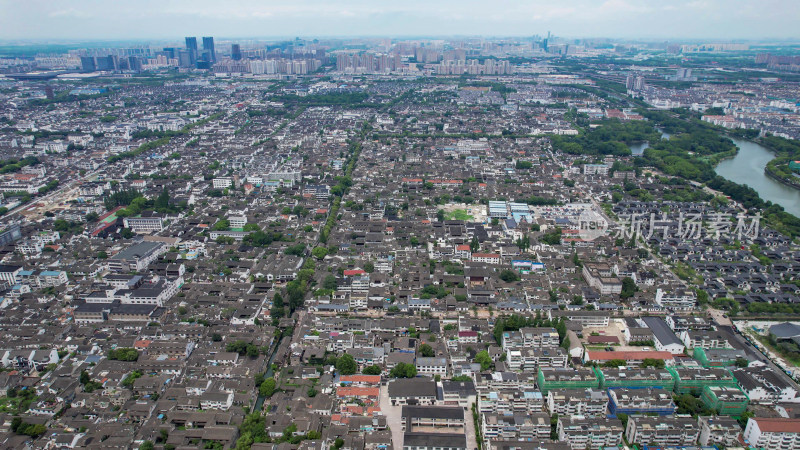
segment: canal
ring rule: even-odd
[[[767,163],[776,156],[764,146],[748,141],[739,139],[732,139],[739,149],[736,157],[720,162],[716,169],[717,174],[731,181],[747,185],[756,190],[761,198],[780,205],[788,212],[800,218],[800,190],[789,187],[768,177],[764,171]]]
[[[282,334],[276,341],[272,350],[269,358],[266,364],[267,369],[265,374],[265,378],[274,377],[274,372],[272,365],[277,354],[280,343],[283,338]],[[252,410],[253,411],[259,411],[263,408],[263,404],[266,399],[263,395],[258,395],[257,400]],[[260,386],[256,386],[256,390],[257,392]]]

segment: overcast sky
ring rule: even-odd
[[[178,39],[183,36],[254,37],[403,36],[485,35],[490,36],[528,36],[550,32],[560,36],[586,37],[681,39],[760,39],[765,38],[789,39],[799,38],[800,0],[394,0],[0,0],[0,40],[23,39]]]

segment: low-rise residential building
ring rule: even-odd
[[[567,366],[568,356],[565,350],[559,347],[551,347],[549,348],[532,348],[510,349],[506,349],[506,361],[510,369],[516,371],[535,372],[539,367],[554,368],[563,368]]]
[[[700,435],[698,441],[702,446],[716,445],[719,447],[736,447],[740,445],[739,438],[741,432],[741,428],[737,420],[731,417],[715,416],[698,416],[698,422],[700,429]]]
[[[746,445],[761,448],[796,449],[800,447],[800,419],[774,418],[760,418],[750,417],[743,433],[743,439]]]
[[[794,383],[789,382],[785,378],[768,367],[762,367],[755,366],[751,367],[733,369],[731,372],[735,378],[736,382],[751,402],[763,404],[773,404],[783,402],[796,402],[798,392],[797,387]]]
[[[548,392],[546,403],[548,411],[552,414],[557,414],[560,416],[573,416],[577,415],[589,417],[605,417],[607,413],[608,397],[606,390],[594,389],[588,389],[553,389]]]
[[[665,447],[676,447],[695,446],[700,434],[700,427],[695,419],[688,417],[656,417],[639,415],[629,416],[625,436],[630,444],[648,445],[653,442]]]
[[[608,410],[609,414],[613,416],[620,414],[632,415],[639,414],[666,416],[674,414],[676,407],[672,399],[672,392],[664,389],[654,388],[641,389],[616,388],[607,390],[609,399]]]
[[[558,440],[569,443],[573,450],[577,450],[590,449],[594,450],[604,447],[611,447],[619,445],[622,441],[623,426],[620,420],[615,418],[611,419],[589,418],[578,416],[570,417],[559,417],[557,425]]]
[[[690,311],[694,309],[697,303],[694,291],[687,289],[678,289],[671,291],[666,291],[660,288],[656,290],[655,301],[657,304],[672,311]]]

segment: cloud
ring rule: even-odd
[[[528,36],[550,30],[562,36],[633,38],[637,37],[726,39],[747,38],[800,37],[794,22],[800,15],[800,0],[417,0],[390,1],[386,0],[158,0],[111,1],[107,0],[0,0],[0,39],[177,39],[184,35],[208,35],[237,37],[316,36],[354,36],[463,35]]]

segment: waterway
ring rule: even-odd
[[[760,145],[749,141],[738,139],[732,140],[739,149],[737,155],[733,158],[722,161],[716,168],[717,174],[731,181],[747,185],[756,190],[761,198],[780,205],[788,212],[800,218],[800,190],[789,187],[768,177],[764,172],[767,163],[775,157],[774,153]]]
[[[278,348],[283,337],[284,336],[280,336],[276,341],[272,350],[269,358],[266,364],[267,369],[265,374],[265,378],[272,377],[274,376],[273,363],[278,351]],[[252,411],[259,411],[263,408],[263,404],[266,399],[263,395],[259,395]],[[256,390],[257,392],[260,386],[256,386]]]
[[[645,149],[649,147],[649,142],[645,141],[638,143],[631,144],[627,147],[629,147],[631,151],[633,156],[641,156]],[[659,128],[655,129],[661,133],[661,139],[669,139],[671,135]]]
[[[645,141],[643,142],[631,144],[628,146],[630,149],[633,156],[641,156],[643,153],[645,149],[649,147],[649,142]]]

